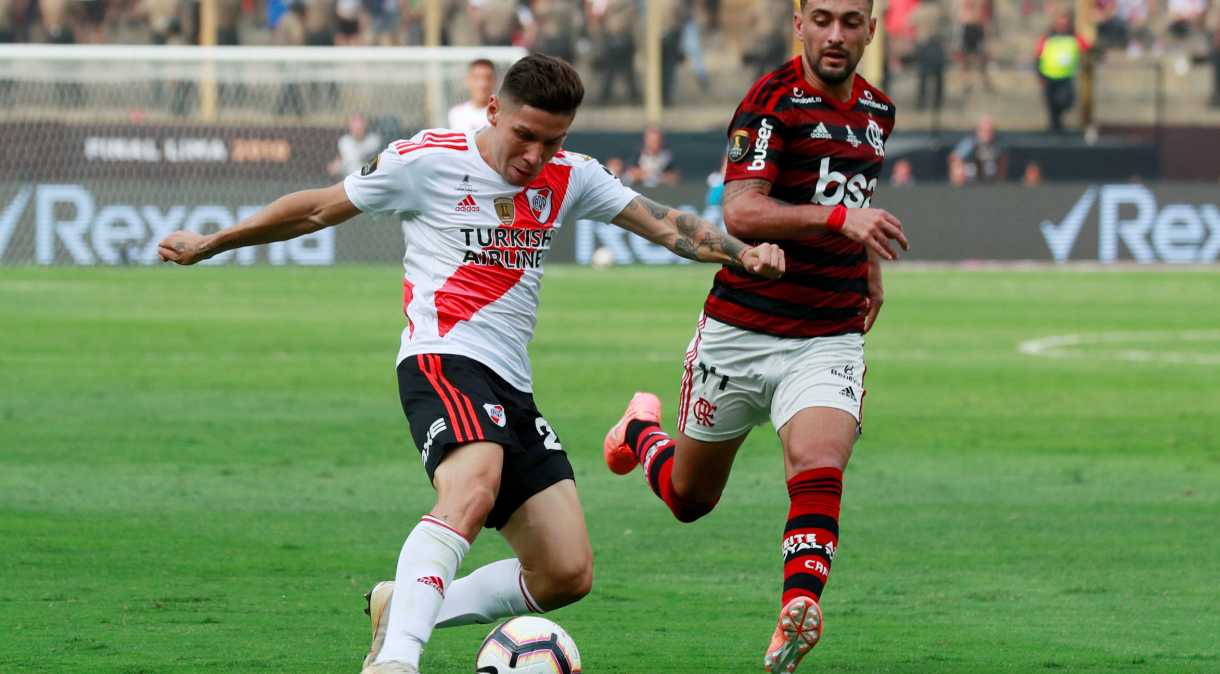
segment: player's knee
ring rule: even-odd
[[[852,454],[852,445],[848,444],[828,442],[810,442],[806,444],[793,445],[788,451],[789,459],[793,474],[798,474],[807,471],[822,468],[836,468],[842,470],[846,468]]]
[[[588,595],[591,590],[593,581],[593,569],[591,556],[583,559],[566,560],[549,565],[545,572],[536,576],[540,582],[538,588],[530,587],[539,603],[547,610],[554,610],[573,603]]]
[[[671,508],[671,510],[678,521],[682,523],[692,523],[711,512],[715,507],[718,502],[718,499],[709,502],[683,502],[674,504]]]
[[[592,560],[590,559],[582,563],[565,565],[558,570],[553,579],[557,595],[562,599],[564,604],[568,604],[576,602],[589,594],[592,588],[593,580],[593,571]]]

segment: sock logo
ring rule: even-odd
[[[824,577],[828,576],[829,572],[829,568],[824,565],[820,560],[806,560],[804,563],[804,567]]]
[[[832,562],[836,551],[834,541],[828,541],[825,545],[817,543],[817,533],[799,533],[788,536],[783,542],[783,555],[785,560],[798,553],[808,550],[823,550]]]
[[[434,588],[441,596],[443,598],[445,594],[443,579],[437,576],[425,576],[417,578],[417,582]]]

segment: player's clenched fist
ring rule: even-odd
[[[172,233],[164,238],[158,245],[158,253],[162,261],[173,262],[182,265],[191,265],[208,258],[203,252],[204,236],[190,231],[180,230]]]
[[[864,244],[885,260],[895,260],[899,256],[890,248],[889,240],[894,240],[905,250],[909,250],[909,243],[903,231],[902,223],[892,214],[882,209],[860,208],[858,209],[847,209],[846,217],[841,232],[850,239]]]
[[[785,271],[784,252],[779,246],[769,243],[764,243],[747,249],[742,253],[741,260],[744,267],[749,272],[773,279],[779,279]]]

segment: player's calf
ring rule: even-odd
[[[681,494],[675,486],[673,476],[677,443],[654,422],[642,421],[633,421],[628,424],[626,436],[636,454],[650,488],[669,508],[677,520],[683,523],[691,523],[711,512],[719,501],[719,492],[713,499],[697,500]]]

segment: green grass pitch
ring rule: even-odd
[[[402,323],[397,269],[0,269],[0,672],[357,672],[368,642],[361,593],[392,572],[401,541],[433,499],[398,407],[392,364]],[[868,345],[866,430],[847,475],[840,552],[825,599],[827,633],[802,672],[1218,672],[1220,661],[1220,273],[1136,273],[903,271],[899,265],[887,273],[888,302]],[[781,566],[779,539],[787,504],[777,440],[769,427],[758,428],[744,448],[720,507],[695,525],[677,525],[639,477],[609,475],[600,458],[601,436],[636,388],[660,392],[671,428],[682,357],[713,270],[693,267],[606,271],[556,267],[548,272],[533,357],[538,401],[571,455],[591,530],[597,579],[588,599],[550,615],[572,633],[592,674],[757,672],[778,608]],[[469,673],[486,625],[437,631],[422,663],[428,673]],[[1150,333],[1070,347],[1058,358],[1021,354],[1022,341],[1056,335],[1133,333]],[[508,555],[498,535],[483,533],[462,571]]]

